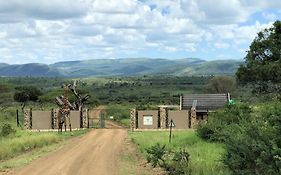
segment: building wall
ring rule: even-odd
[[[158,110],[148,110],[146,111],[138,111],[138,128],[141,129],[157,129],[158,127]]]
[[[32,129],[42,130],[43,129],[52,129],[52,116],[51,111],[32,111]]]
[[[175,129],[188,129],[190,127],[189,120],[189,111],[187,110],[180,110],[182,111],[176,110],[169,110],[168,113],[168,120],[169,124],[172,118],[174,125],[175,123]]]

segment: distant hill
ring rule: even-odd
[[[63,76],[63,74],[61,74],[59,70],[50,67],[50,66],[43,64],[33,63],[29,63],[31,64],[16,65],[0,64],[0,76],[26,76],[45,77],[54,77]]]
[[[175,72],[175,75],[230,75],[234,74],[242,63],[241,61],[227,60],[214,60],[216,61],[211,61],[205,62],[201,64],[192,66],[189,66],[184,69]]]
[[[0,76],[14,76],[61,77],[80,77],[103,76],[127,76],[134,75],[157,74],[165,74],[182,76],[185,75],[211,75],[230,74],[234,74],[239,66],[243,62],[232,60],[226,60],[206,61],[201,59],[195,58],[176,59],[172,60],[159,58],[160,59],[142,58],[125,58],[123,59],[100,59],[77,61],[73,61],[59,62],[49,65],[33,63],[20,65],[9,65],[4,63],[0,63]]]

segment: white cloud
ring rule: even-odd
[[[50,20],[57,20],[78,17],[83,16],[87,10],[88,6],[87,2],[84,0],[39,0],[41,1],[33,0],[11,0],[7,1],[3,0],[0,3],[0,22],[19,22],[24,19],[28,18],[32,18]]]
[[[217,48],[220,49],[226,49],[230,47],[231,46],[227,43],[223,42],[217,42],[213,45]]]
[[[267,20],[272,21],[276,21],[274,20],[278,19],[277,15],[273,13],[263,12],[262,14],[263,18],[265,18]]]
[[[131,14],[135,12],[137,8],[137,2],[133,0],[117,0],[119,1],[113,0],[95,0],[92,4],[92,10],[95,12],[113,14],[121,14],[119,13]]]
[[[0,46],[1,62],[29,62],[33,61],[47,63],[69,59],[113,58],[125,55],[143,55],[144,50],[158,51],[164,58],[166,53],[175,53],[179,52],[190,53],[196,53],[200,50],[206,50],[207,55],[209,48],[218,52],[222,49],[227,49],[233,52],[243,50],[251,43],[257,32],[272,24],[259,22],[259,19],[251,19],[257,23],[247,23],[254,13],[260,13],[266,19],[271,21],[279,17],[275,12],[265,9],[281,7],[281,1],[265,0],[256,1],[250,0],[172,0],[152,0],[148,1],[126,0],[32,0],[14,0],[0,1]]]

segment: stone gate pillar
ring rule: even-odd
[[[190,124],[191,124],[190,128],[195,128],[196,124],[197,124],[196,113],[196,108],[192,107],[190,113],[191,114],[190,117]]]
[[[31,122],[32,118],[31,120],[31,114],[30,116],[31,112],[30,110],[23,110],[24,118],[24,123],[25,129],[31,129],[32,125],[31,126]]]
[[[57,129],[58,127],[58,117],[59,109],[54,109],[53,112],[53,129]]]
[[[83,128],[87,128],[88,126],[88,121],[89,123],[88,118],[89,114],[89,110],[86,108],[87,109],[83,109],[83,115],[82,113],[83,117],[82,116],[83,124]]]
[[[131,108],[130,115],[131,124],[130,128],[131,126],[131,131],[134,131],[136,128],[136,121],[137,123],[136,118],[136,114],[137,112],[135,108],[133,108],[132,110]]]
[[[159,111],[160,109],[160,128],[162,129],[166,129],[168,124],[167,121],[168,123],[168,112],[167,108],[161,107],[160,107]]]

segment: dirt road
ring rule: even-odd
[[[127,136],[127,131],[124,129],[99,129],[97,130],[93,130],[82,137],[74,140],[70,143],[61,149],[54,152],[45,157],[40,158],[29,165],[25,167],[9,172],[7,174],[26,175],[86,175],[90,174],[99,175],[113,175],[118,174],[118,156],[122,149],[123,144],[122,144]]]

